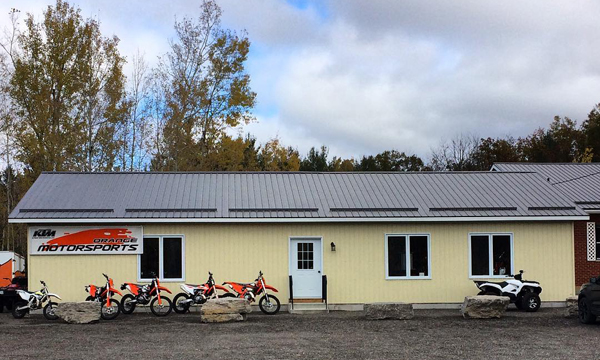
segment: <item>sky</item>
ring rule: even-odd
[[[461,133],[482,137],[526,136],[539,127],[547,126],[555,115],[567,116],[581,123],[600,98],[600,1],[506,0],[405,0],[216,0],[223,10],[223,26],[235,30],[246,30],[252,43],[247,66],[252,88],[257,94],[257,105],[253,111],[258,120],[239,131],[252,134],[262,143],[277,136],[283,144],[294,146],[304,155],[312,146],[328,145],[332,155],[354,158],[391,149],[413,153],[427,159],[433,147]],[[121,53],[130,59],[139,50],[150,64],[167,51],[175,18],[198,17],[200,0],[143,1],[135,0],[73,1],[85,16],[99,17],[104,35],[119,36]],[[0,27],[7,26],[10,7],[40,18],[43,11],[54,0],[3,0],[0,4]]]

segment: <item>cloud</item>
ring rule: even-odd
[[[460,132],[483,136],[526,135],[539,126],[547,126],[554,115],[568,116],[582,121],[595,103],[600,102],[600,42],[599,1],[517,1],[467,0],[458,2],[441,0],[414,0],[398,1],[376,0],[344,1],[218,0],[224,11],[223,24],[229,28],[247,31],[253,45],[247,66],[258,101],[255,112],[259,121],[243,128],[263,142],[277,135],[285,145],[294,145],[304,154],[312,146],[329,145],[332,155],[359,156],[393,148],[427,156],[430,148]],[[151,2],[138,0],[126,1],[107,0],[99,3],[76,1],[85,16],[99,16],[105,35],[117,34],[121,40],[121,52],[130,58],[139,48],[152,65],[158,56],[168,50],[174,17],[197,16],[200,1]],[[12,6],[39,14],[51,1],[28,1],[8,0],[0,3],[0,13],[7,13]],[[0,16],[0,26],[6,24],[7,17]]]

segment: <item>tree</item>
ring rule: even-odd
[[[583,133],[584,141],[585,152],[590,156],[591,154],[591,160],[595,162],[600,162],[600,104],[597,104],[588,115],[588,117],[583,123],[581,128]]]
[[[160,59],[158,67],[155,71],[157,87],[163,91],[162,104],[157,107],[163,113],[159,115],[163,119],[161,158],[153,163],[163,170],[206,170],[208,154],[213,151],[226,130],[254,120],[250,112],[254,105],[256,94],[250,90],[250,76],[244,71],[250,43],[244,32],[239,35],[232,31],[221,28],[221,10],[214,0],[204,0],[201,6],[201,15],[196,19],[185,18],[175,23],[176,39],[170,42],[170,51]]]
[[[518,146],[523,155],[523,160],[530,162],[571,162],[576,160],[585,151],[583,134],[581,130],[577,128],[577,123],[568,117],[562,118],[556,116],[551,124],[548,130],[541,128],[537,129],[533,134],[523,139],[519,139]]]
[[[300,166],[300,171],[315,171],[320,172],[329,171],[329,165],[327,160],[329,152],[329,149],[323,145],[319,150],[312,147],[306,157],[301,161]]]
[[[360,162],[356,165],[355,169],[359,171],[423,171],[425,167],[423,161],[417,156],[415,154],[411,155],[407,155],[406,153],[395,150],[387,151],[387,150],[374,156],[363,156]]]
[[[442,142],[438,148],[432,149],[429,167],[435,171],[468,171],[474,169],[473,159],[473,155],[479,144],[479,140],[474,135],[461,134],[446,142]]]
[[[151,150],[151,137],[152,129],[150,121],[151,112],[151,90],[150,86],[151,82],[148,65],[142,54],[138,51],[132,60],[133,69],[129,81],[126,98],[126,107],[127,111],[126,118],[121,127],[119,137],[122,144],[119,159],[119,168],[122,170],[143,170],[146,164],[148,156]]]
[[[262,171],[298,171],[300,167],[300,157],[298,151],[290,147],[285,147],[280,144],[279,139],[275,138],[267,142],[261,149],[258,155],[258,162]]]
[[[485,171],[490,170],[493,164],[499,162],[517,162],[521,160],[519,150],[516,144],[516,140],[511,137],[494,139],[494,138],[489,137],[481,140],[472,155],[472,162],[474,170]]]
[[[26,16],[24,32],[18,34],[16,50],[10,55],[14,69],[10,82],[10,95],[16,110],[16,137],[17,157],[23,164],[28,174],[34,179],[43,170],[111,170],[117,152],[113,141],[116,125],[120,120],[124,78],[121,72],[123,60],[117,50],[118,38],[102,38],[98,22],[92,19],[84,19],[78,9],[61,0],[57,0],[56,5],[47,7],[42,21],[38,23],[30,13]]]

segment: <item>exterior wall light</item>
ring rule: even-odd
[[[331,251],[334,252],[336,251],[336,246],[334,242],[331,242]]]

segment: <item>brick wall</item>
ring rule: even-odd
[[[574,235],[575,257],[575,282],[577,287],[579,287],[584,283],[588,282],[591,277],[596,277],[600,275],[600,261],[587,261],[587,221],[574,221]],[[600,215],[596,214],[590,216],[590,221],[600,224]]]

